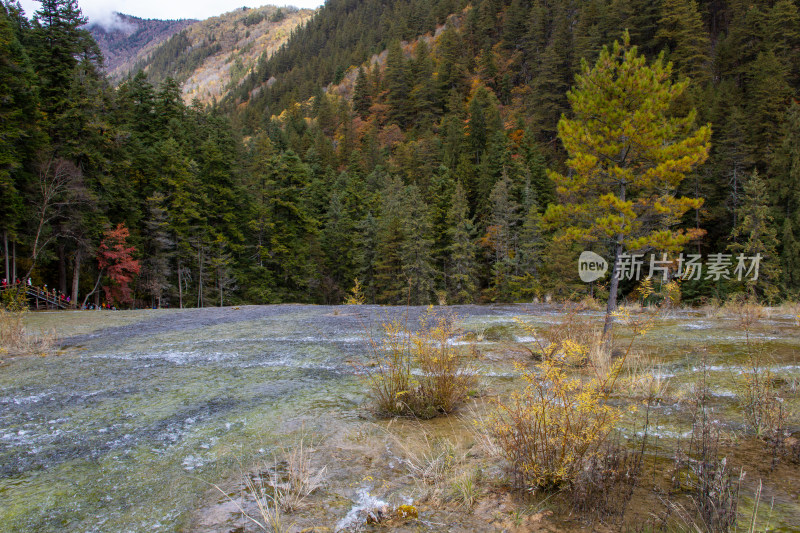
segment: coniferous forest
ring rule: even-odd
[[[5,1],[0,16],[0,226],[5,279],[27,278],[70,295],[73,303],[101,296],[116,305],[185,307],[276,302],[343,303],[357,283],[366,302],[388,304],[511,302],[607,295],[608,280],[584,285],[577,276],[577,257],[588,245],[561,238],[565,229],[555,214],[565,195],[556,178],[571,172],[558,126],[560,118],[573,116],[568,94],[584,62],[588,67],[628,29],[631,44],[652,63],[662,54],[674,82],[689,82],[669,113],[711,128],[709,156],[681,181],[675,194],[697,201],[671,225],[692,235],[685,249],[702,254],[757,252],[762,256],[761,278],[753,285],[725,279],[693,279],[681,283],[682,300],[692,303],[748,291],[765,302],[798,297],[800,286],[800,18],[796,0],[473,0],[330,0],[271,57],[263,59],[226,99],[209,106],[184,102],[180,86],[170,77],[155,86],[142,71],[115,85],[104,75],[103,60],[76,0],[44,0],[36,14],[25,14],[16,3]],[[111,240],[137,260],[127,276],[112,275],[106,259]],[[591,248],[608,258],[611,243],[593,240]],[[621,294],[636,290],[635,282],[622,282]]]

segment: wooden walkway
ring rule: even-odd
[[[52,308],[57,309],[66,309],[70,307],[70,303],[60,299],[58,297],[53,291],[46,291],[39,287],[21,284],[19,285],[12,285],[0,288],[0,294],[7,291],[15,290],[18,288],[24,289],[26,295],[30,298],[34,300],[37,309],[39,309],[42,304],[48,309]]]

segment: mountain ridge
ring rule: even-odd
[[[255,8],[241,8],[203,20],[188,19],[169,21],[154,19],[146,19],[115,13],[111,23],[94,23],[89,26],[89,30],[97,41],[106,60],[106,69],[110,78],[117,83],[140,70],[145,72],[152,83],[159,84],[169,77],[175,79],[182,87],[184,100],[189,103],[195,99],[206,105],[222,98],[254,69],[262,58],[267,58],[289,39],[293,30],[312,16],[315,10],[271,6]]]
[[[194,19],[167,20],[155,19],[146,19],[118,12],[114,12],[110,23],[106,21],[90,23],[87,28],[97,42],[105,59],[105,66],[108,74],[115,80],[122,79],[125,66],[131,61],[137,61],[177,32],[199,21]]]

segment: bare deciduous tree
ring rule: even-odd
[[[35,265],[38,257],[54,237],[53,233],[47,235],[50,225],[64,214],[64,212],[79,201],[85,190],[83,183],[81,170],[73,163],[63,158],[48,155],[41,156],[37,168],[37,194],[35,206],[37,215],[37,223],[31,255],[31,265],[25,277],[29,276]]]

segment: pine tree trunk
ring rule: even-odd
[[[613,314],[616,310],[617,306],[617,298],[619,282],[619,260],[623,252],[624,235],[618,234],[616,240],[612,269],[610,287],[607,305],[603,335],[604,347],[610,353],[612,338],[614,317]],[[620,186],[619,196],[623,203],[626,199],[626,185],[622,182]]]
[[[11,277],[9,258],[9,254],[8,239],[7,230],[4,230],[3,233],[4,255],[5,261],[5,277],[10,284],[11,280],[10,275]]]
[[[77,307],[79,286],[80,274],[81,258],[81,251],[79,247],[75,253],[73,264],[73,277],[72,281],[71,302],[71,307]]]
[[[59,262],[58,266],[59,270],[59,284],[58,288],[59,292],[63,294],[67,292],[67,287],[66,256],[65,249],[63,244],[59,244],[58,249]]]
[[[700,228],[700,209],[696,207],[695,212],[695,220],[696,228],[699,232]],[[695,174],[695,196],[694,194],[695,199],[699,199],[699,176]],[[700,244],[698,240],[697,249],[697,253],[699,254],[702,252]]]
[[[202,309],[203,306],[203,281],[202,256],[202,246],[199,245],[198,250],[198,297],[197,306]]]
[[[17,275],[16,254],[16,240],[12,241],[12,264],[11,262],[12,270],[12,275],[15,281],[16,281]]]
[[[616,310],[617,306],[617,298],[619,282],[619,275],[618,271],[619,259],[623,251],[622,236],[619,234],[615,247],[608,299],[603,334],[605,347],[610,347],[614,319],[613,314]]]
[[[182,268],[180,260],[178,260],[178,266],[177,270],[178,278],[179,300],[179,308],[183,310],[183,305],[182,282]]]

